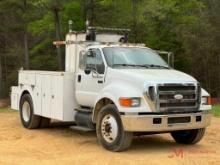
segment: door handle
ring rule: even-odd
[[[101,84],[104,82],[102,80],[98,80],[98,83]]]
[[[80,83],[81,81],[81,75],[78,75],[77,81]]]

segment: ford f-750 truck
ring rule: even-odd
[[[66,48],[65,71],[61,72],[22,70],[19,71],[19,77],[18,86],[12,87],[11,98],[11,105],[12,109],[19,110],[21,121],[24,127],[28,129],[34,129],[47,126],[51,119],[55,119],[66,122],[74,122],[77,129],[87,129],[96,130],[99,143],[105,148],[112,151],[121,151],[125,150],[130,146],[133,136],[137,134],[166,133],[170,133],[176,142],[187,144],[195,144],[201,140],[205,132],[206,127],[210,124],[211,116],[209,112],[211,108],[210,101],[210,96],[200,85],[198,81],[189,75],[174,69],[167,64],[159,55],[156,51],[142,45],[127,43],[127,36],[98,32],[94,32],[95,28],[90,27],[86,33],[69,32],[66,37],[66,41],[54,42],[58,46],[65,44]],[[109,30],[113,31],[116,29],[104,29],[104,31]]]

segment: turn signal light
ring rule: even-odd
[[[208,101],[207,100],[208,105],[211,105],[212,104],[212,100],[210,95],[207,99]]]
[[[140,98],[120,98],[119,101],[120,105],[124,107],[136,107],[140,106]]]
[[[205,96],[207,97],[202,97],[202,101],[201,99],[202,105],[211,105],[212,103],[212,101],[211,96]]]

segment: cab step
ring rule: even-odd
[[[88,128],[93,130],[95,129],[95,125],[92,120],[92,110],[91,108],[83,107],[84,108],[79,108],[75,109],[76,111],[75,117],[75,121],[77,125],[77,126],[81,127],[79,128],[80,130],[82,126],[83,127]]]
[[[70,126],[70,129],[81,131],[86,132],[90,132],[95,130],[96,129],[87,128],[89,127],[79,126]]]
[[[79,107],[81,108],[76,108],[75,111],[79,112],[92,113],[92,108],[85,108]]]

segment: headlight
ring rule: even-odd
[[[119,101],[120,105],[124,107],[139,107],[140,105],[141,99],[139,98],[120,98]]]
[[[202,105],[211,105],[211,97],[209,96],[204,96],[206,97],[202,97],[201,101]]]

